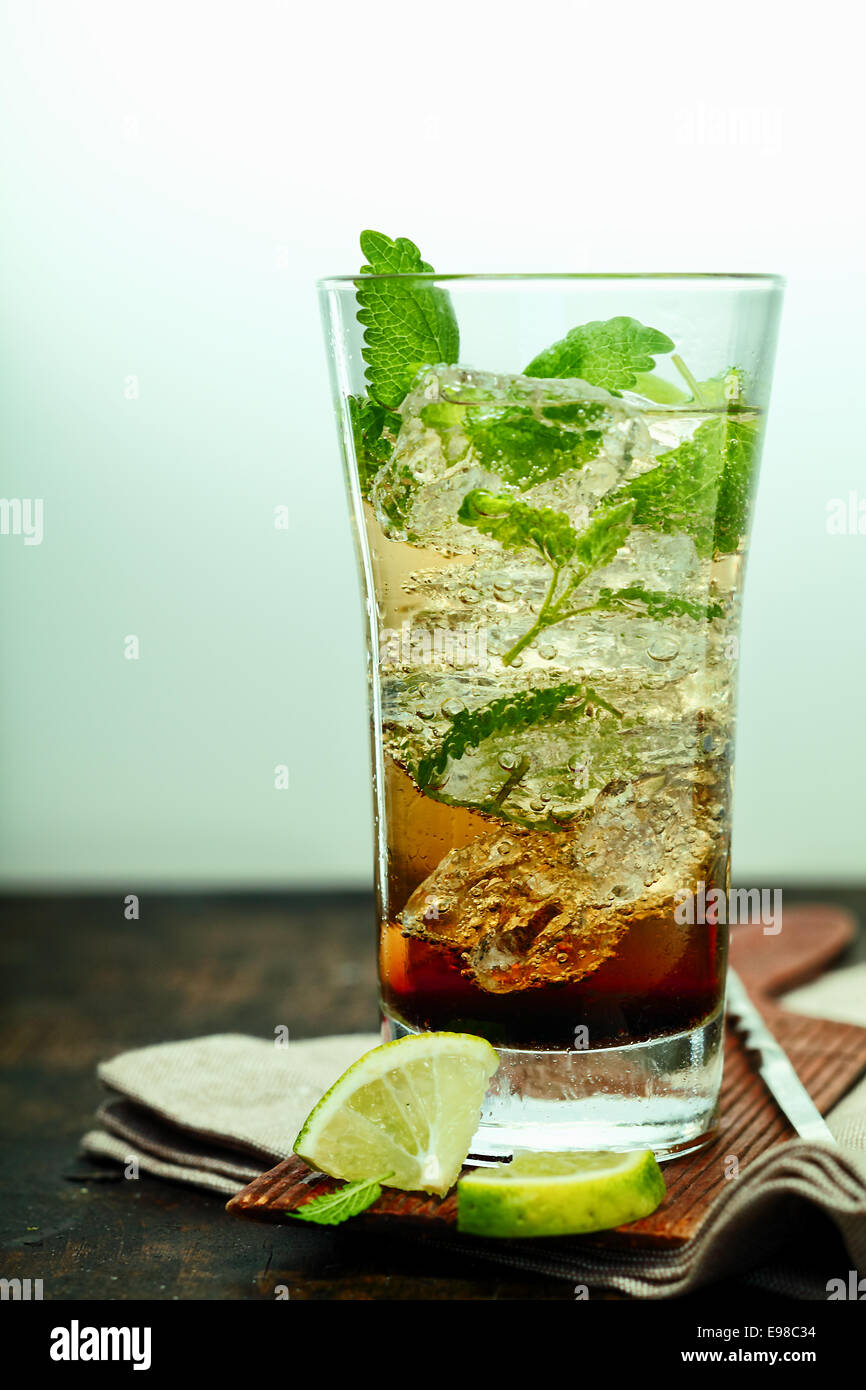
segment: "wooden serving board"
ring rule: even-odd
[[[773,998],[816,976],[845,949],[855,935],[856,925],[848,913],[829,906],[801,905],[785,909],[781,933],[766,936],[758,923],[731,928],[731,960],[766,1021],[788,1055],[820,1111],[826,1113],[866,1069],[866,1028],[800,1015],[780,1007]],[[667,1199],[650,1217],[629,1226],[578,1239],[611,1248],[671,1248],[694,1237],[724,1180],[725,1159],[735,1154],[741,1171],[759,1154],[796,1136],[764,1084],[733,1030],[727,1029],[718,1139],[702,1151],[664,1163]],[[226,1210],[249,1219],[281,1222],[310,1198],[332,1190],[338,1184],[292,1156],[255,1180],[230,1200]],[[444,1235],[456,1227],[456,1193],[441,1199],[387,1189],[376,1204],[354,1220],[353,1225],[413,1224]]]

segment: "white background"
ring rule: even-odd
[[[816,9],[768,4],[377,4],[17,3],[4,5],[3,67],[2,369],[0,409],[3,496],[45,498],[45,538],[39,547],[2,535],[1,871],[5,884],[219,885],[358,884],[371,877],[371,823],[360,612],[313,282],[318,275],[354,271],[362,226],[411,237],[439,270],[779,270],[790,278],[747,586],[736,805],[735,876],[747,883],[863,878],[865,731],[863,708],[866,535],[828,535],[827,501],[866,489],[861,398],[864,383],[863,48],[855,7],[832,0]],[[273,507],[291,506],[289,533],[273,529]],[[274,791],[273,767],[289,764],[289,792]],[[124,660],[123,641],[139,636],[140,660]]]

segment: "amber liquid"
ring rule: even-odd
[[[670,917],[635,917],[613,954],[584,979],[505,993],[487,992],[468,976],[458,951],[403,934],[398,915],[414,889],[432,872],[448,852],[490,831],[491,821],[476,811],[444,805],[420,794],[406,773],[390,762],[386,766],[386,809],[390,850],[385,923],[381,930],[379,959],[383,1011],[412,1029],[477,1032],[499,1046],[528,1049],[620,1046],[690,1029],[711,1015],[721,1002],[726,956],[727,928],[710,924],[680,925]],[[717,865],[707,884],[726,887]]]

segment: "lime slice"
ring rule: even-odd
[[[659,1166],[651,1150],[625,1152],[573,1152],[517,1154],[511,1163],[492,1169],[479,1169],[461,1179],[458,1185],[458,1230],[468,1233],[496,1237],[554,1236],[585,1233],[615,1227],[648,1216],[664,1199],[666,1188]]]
[[[442,1032],[409,1036],[374,1049],[356,1061],[319,1101],[307,1119],[295,1142],[295,1152],[313,1167],[343,1180],[387,1179],[387,1186],[444,1195],[457,1179],[479,1119],[481,1105],[489,1080],[499,1064],[496,1052],[487,1041],[474,1035]]]

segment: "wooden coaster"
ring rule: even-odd
[[[849,914],[828,905],[799,905],[784,910],[782,932],[766,936],[760,924],[736,926],[731,930],[731,961],[822,1114],[834,1106],[866,1068],[866,1028],[797,1014],[774,1003],[773,996],[798,986],[821,972],[854,938],[856,926]],[[751,1063],[736,1034],[727,1029],[719,1137],[702,1151],[663,1164],[668,1193],[664,1202],[649,1218],[619,1229],[580,1239],[610,1248],[672,1248],[694,1237],[725,1179],[725,1159],[735,1155],[741,1171],[762,1152],[796,1136]],[[321,1195],[339,1185],[292,1156],[256,1179],[229,1201],[226,1210],[251,1219],[281,1222],[313,1196]],[[354,1220],[353,1224],[410,1223],[441,1231],[456,1224],[456,1193],[441,1199],[387,1189],[376,1204]]]

